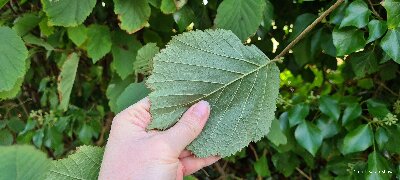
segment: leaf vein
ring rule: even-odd
[[[207,66],[195,64],[186,63],[180,62],[164,61],[158,60],[158,62],[170,63],[174,64],[178,64],[191,66],[200,67],[206,68],[219,70],[229,72],[243,75],[244,74],[246,73],[239,72],[232,70],[225,69],[214,67]]]
[[[241,76],[226,84],[220,87],[209,93],[204,95],[204,96],[188,102],[189,103],[184,104],[180,104],[167,107],[163,107],[166,108],[168,108],[180,106],[180,107],[192,105],[197,102],[201,100],[202,99],[206,98],[211,95],[212,95],[217,92],[223,88],[224,88],[232,84],[237,81],[242,79],[251,74],[259,71],[260,69],[265,67],[270,64],[274,62],[275,61],[268,61],[268,62],[263,65],[262,65],[255,69]],[[163,108],[159,108],[157,109],[161,109]]]
[[[197,50],[201,51],[214,55],[226,58],[242,61],[255,66],[260,67],[260,65],[256,63],[249,61],[245,59],[229,56],[220,54],[204,49],[202,49],[202,48],[191,45],[183,41],[178,38],[174,38],[179,42],[180,42],[185,45]]]

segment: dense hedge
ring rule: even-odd
[[[311,0],[205,0],[86,0],[0,0],[0,145],[30,144],[41,150],[54,159],[63,158],[82,144],[104,146],[113,116],[126,107],[147,95],[149,91],[143,83],[151,73],[152,67],[151,57],[166,45],[173,36],[187,31],[219,28],[231,30],[246,44],[254,44],[270,58],[275,57],[309,25],[336,1]],[[305,178],[310,179],[389,179],[400,178],[400,125],[397,117],[400,113],[400,70],[400,0],[350,0],[344,2],[302,39],[284,58],[279,65],[281,82],[276,114],[277,120],[273,121],[270,133],[259,142],[251,144],[235,155],[224,159],[191,177],[202,179],[250,179],[271,177],[277,179],[288,177],[295,179]]]

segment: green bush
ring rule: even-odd
[[[40,0],[0,0],[0,179],[58,179],[68,175],[80,179],[95,179],[99,169],[90,169],[99,166],[103,149],[95,146],[105,146],[113,115],[151,93],[145,84],[150,85],[160,77],[151,74],[160,70],[152,65],[169,54],[160,49],[182,47],[173,45],[174,38],[184,36],[194,38],[197,30],[226,29],[228,33],[203,41],[202,47],[224,52],[204,51],[222,57],[235,57],[237,48],[253,48],[254,53],[240,59],[244,60],[261,58],[258,71],[262,72],[266,65],[262,57],[267,56],[280,68],[279,96],[271,90],[279,84],[267,77],[254,86],[258,93],[241,90],[243,104],[247,103],[246,95],[266,95],[268,103],[262,103],[254,108],[254,112],[266,109],[266,115],[249,115],[247,121],[266,123],[263,132],[269,133],[259,141],[250,143],[246,148],[187,178],[212,179],[261,179],[270,177],[274,179],[400,179],[400,124],[397,116],[400,115],[400,70],[400,0],[346,0],[337,7],[332,5],[337,1],[313,0],[214,0],[209,2],[200,0]],[[201,59],[201,55],[184,56],[185,46],[176,51],[175,57],[196,57],[207,63],[207,58]],[[26,161],[37,171],[17,174],[16,169],[26,169]],[[217,149],[218,154],[227,155],[243,147],[239,146],[224,154],[225,149]],[[245,125],[238,128],[247,132],[260,127]],[[192,46],[202,40],[194,40],[185,47]],[[163,129],[169,127],[155,124],[153,128]],[[179,75],[182,71],[176,66],[172,70]],[[86,174],[73,174],[81,169],[86,170]],[[76,167],[68,172],[63,166]],[[170,119],[169,125],[174,123],[175,117]],[[271,113],[276,105],[275,117]],[[201,148],[196,154],[203,156]],[[233,128],[225,128],[227,134]],[[64,159],[52,162],[48,159]],[[283,50],[289,45],[290,51]],[[296,41],[295,47],[289,44]],[[189,147],[197,149],[195,144]],[[75,158],[85,160],[77,162]],[[300,34],[302,39],[297,41]]]

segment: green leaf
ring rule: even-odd
[[[374,87],[374,81],[370,78],[364,78],[366,79],[361,79],[357,81],[357,86],[362,88],[365,89],[370,89]]]
[[[152,29],[156,29],[159,32],[163,32],[169,34],[174,30],[172,29],[176,29],[174,26],[174,20],[172,15],[166,15],[161,13],[157,13],[156,15],[151,16],[150,20],[149,21],[150,26]],[[167,37],[169,37],[168,40],[171,38],[172,34]]]
[[[335,120],[336,121],[338,121],[340,116],[340,108],[337,100],[329,96],[322,96],[319,100],[319,109],[322,113]]]
[[[175,5],[175,0],[161,0],[160,10],[165,14],[169,14],[174,13],[177,9],[177,7]]]
[[[322,45],[322,35],[326,33],[323,32],[325,32],[323,28],[319,28],[310,38],[310,45],[309,50],[311,53],[311,57],[314,57],[321,52],[322,48],[321,43]],[[330,34],[329,36],[331,36]]]
[[[175,21],[178,26],[179,31],[181,32],[185,31],[188,26],[195,21],[195,17],[196,17],[192,9],[188,6],[185,6],[178,11],[173,14],[173,17]]]
[[[293,47],[293,51],[294,59],[296,63],[299,67],[301,67],[313,60],[311,49],[311,42],[310,38],[305,38],[307,39],[304,39],[297,44],[297,46]]]
[[[232,31],[234,33],[240,38],[242,42],[246,40],[251,36],[254,35],[263,19],[263,15],[264,11],[266,5],[265,0],[225,0],[218,6],[217,14],[215,20],[215,24],[217,28],[227,29]]]
[[[392,63],[386,63],[381,66],[380,65],[379,74],[380,76],[383,81],[386,81],[394,79],[397,77],[397,72],[399,68],[400,67],[396,64]]]
[[[299,155],[304,161],[306,165],[310,168],[314,169],[315,167],[316,161],[315,157],[311,154],[305,149],[298,145],[296,145],[296,146],[293,150],[292,152],[295,154]]]
[[[399,154],[400,152],[400,138],[398,136],[400,133],[400,126],[393,126],[386,128],[389,138],[388,142],[391,142],[385,145],[385,149],[391,152]]]
[[[50,51],[54,50],[54,47],[42,39],[35,36],[31,34],[28,34],[24,36],[23,39],[27,45],[28,44],[35,45],[43,47],[47,50]]]
[[[352,67],[353,71],[355,74],[357,78],[362,78],[369,74],[371,74],[377,71],[378,71],[378,63],[376,57],[375,52],[371,50],[368,50],[359,52],[349,55],[349,57],[348,58]]]
[[[22,37],[23,36],[29,32],[38,25],[41,20],[41,18],[35,13],[27,13],[16,19],[14,25],[12,29],[16,31],[18,35]]]
[[[136,60],[133,65],[134,71],[137,73],[145,74],[145,75],[149,74],[152,69],[152,61],[155,55],[159,52],[159,48],[157,47],[156,43],[148,43],[140,49],[138,51],[136,58]]]
[[[93,135],[93,131],[94,131],[92,127],[91,126],[87,124],[83,124],[83,125],[79,131],[78,136],[80,141],[84,143],[85,144],[89,144],[91,142]]]
[[[129,0],[130,1],[124,0],[114,0],[114,10],[118,17],[121,22],[119,25],[121,28],[129,33],[134,33],[139,30],[143,28],[148,22],[151,13],[151,9],[149,5],[147,0],[133,0],[135,1]]]
[[[122,80],[118,77],[114,76],[107,88],[106,93],[107,98],[109,99],[109,103],[108,103],[112,112],[117,113],[118,111],[119,113],[118,108],[116,103],[118,98],[121,94],[126,88],[128,86],[135,81],[135,78],[131,76],[126,78],[127,79]]]
[[[183,180],[199,180],[195,177],[196,176],[191,175],[183,177]]]
[[[348,6],[345,12],[345,16],[340,25],[340,28],[348,26],[354,26],[358,28],[360,28],[364,27],[368,24],[369,18],[370,14],[371,16],[371,12],[368,8],[368,5],[362,0],[355,0]]]
[[[162,39],[159,35],[159,34],[151,30],[147,29],[145,29],[143,33],[143,37],[144,43],[157,43],[158,46],[163,46],[164,43]]]
[[[37,130],[32,138],[32,141],[35,146],[39,148],[42,146],[43,142],[44,134],[44,130],[42,129],[38,129],[40,130]]]
[[[8,0],[0,0],[0,9],[6,4],[10,1]]]
[[[334,120],[330,118],[326,118],[322,117],[317,120],[317,126],[321,131],[321,133],[324,139],[332,137],[339,133],[340,129],[340,127],[338,123]]]
[[[59,160],[53,162],[49,172],[47,175],[47,180],[60,179],[69,179],[92,180],[96,180],[98,176],[104,151],[103,148],[91,146],[80,146],[74,154],[70,155],[66,158]]]
[[[270,171],[269,169],[267,160],[265,155],[261,156],[253,165],[253,166],[257,174],[262,177],[266,177],[270,176]]]
[[[290,127],[292,127],[304,121],[306,117],[309,113],[309,105],[307,104],[301,103],[296,105],[291,109],[289,110],[288,115]]]
[[[387,12],[387,24],[389,28],[390,29],[394,29],[398,27],[399,27],[400,23],[400,0],[384,0],[383,3],[383,5]]]
[[[297,167],[299,166],[300,162],[296,155],[295,155],[292,153],[277,153],[272,156],[272,161],[277,171],[282,173],[285,177],[290,177],[288,176],[292,175],[296,168]]]
[[[333,38],[331,33],[325,30],[322,32],[321,39],[321,47],[324,53],[336,58],[336,48],[333,42]]]
[[[306,14],[302,14],[296,18],[295,22],[293,26],[293,31],[291,35],[290,36],[290,40],[294,40],[301,32],[307,28],[307,26],[311,24],[317,17],[316,15],[309,13],[304,13]]]
[[[362,109],[360,104],[358,103],[352,103],[348,105],[344,111],[342,118],[342,125],[344,126],[350,123],[356,119],[361,116],[362,112]]]
[[[295,131],[295,137],[298,143],[315,157],[316,153],[321,145],[323,139],[323,135],[321,131],[318,127],[311,123],[306,121],[304,121],[304,122],[298,125]]]
[[[152,5],[154,7],[158,9],[160,8],[161,4],[161,0],[148,0],[148,3]]]
[[[7,124],[8,128],[14,132],[14,133],[18,133],[24,130],[25,126],[25,123],[21,120],[16,117],[11,119],[10,119]]]
[[[109,52],[110,52],[112,44],[111,38],[111,34],[107,26],[92,24],[93,25],[89,26],[87,31],[88,33],[87,48],[87,52],[89,57],[92,58],[93,63],[95,63],[103,57]]]
[[[137,53],[138,49],[142,46],[140,42],[138,41],[134,35],[130,35],[123,31],[115,31],[112,35],[112,42],[113,40],[112,48],[112,52],[113,60],[112,65],[111,65],[118,75],[123,79],[124,79],[134,72],[134,65],[133,65],[136,60]]]
[[[372,20],[368,23],[369,39],[368,37],[367,43],[369,43],[376,40],[377,39],[383,36],[387,30],[387,26],[385,21],[376,20]]]
[[[263,22],[262,20],[261,26],[263,26],[265,31],[269,31],[272,25],[273,20],[274,16],[274,7],[270,1],[269,0],[265,0],[266,5],[263,15]]]
[[[8,77],[6,78],[0,78],[0,93],[5,91],[9,91],[15,88],[16,83],[17,85],[18,80],[24,76],[26,71],[26,64],[27,64],[26,60],[28,56],[28,51],[23,42],[16,32],[7,27],[0,27],[0,39],[4,42],[8,43],[0,43],[0,77]],[[12,44],[12,46],[9,45]]]
[[[280,126],[280,122],[276,119],[274,119],[271,124],[270,130],[268,134],[267,135],[268,140],[270,140],[274,145],[278,146],[282,144],[286,144],[287,143],[287,139],[285,135],[281,129]]]
[[[43,11],[45,11],[49,19],[48,24],[52,26],[61,26],[68,27],[77,26],[83,23],[85,19],[89,16],[93,9],[96,3],[96,0],[87,0],[83,1],[77,0],[42,0],[43,7]]]
[[[202,4],[198,4],[198,5],[191,6],[194,12],[197,17],[195,20],[194,25],[195,28],[196,26],[196,29],[202,29],[211,28],[212,24],[212,23],[211,19],[209,15],[209,11],[207,7]]]
[[[0,129],[2,129],[6,127],[8,122],[8,120],[1,120],[0,123]]]
[[[146,87],[144,83],[133,83],[126,87],[125,89],[120,95],[117,99],[116,103],[117,107],[117,112],[119,112],[123,110],[133,104],[146,97],[150,92],[150,90]]]
[[[355,152],[363,151],[365,150],[372,145],[373,137],[373,133],[371,128],[366,124],[359,126],[355,129],[349,132],[345,137],[343,142],[342,153],[345,154],[349,154]]]
[[[87,27],[86,29],[85,25],[78,25],[80,26],[72,27],[67,28],[67,33],[69,38],[75,45],[79,47],[80,46],[86,41],[88,37],[87,32]]]
[[[59,99],[60,103],[59,108],[65,111],[68,109],[69,102],[72,89],[75,79],[77,71],[79,60],[79,56],[75,53],[73,53],[68,56],[61,69],[61,72],[58,78],[58,89]]]
[[[174,0],[175,6],[177,10],[178,10],[185,6],[188,1],[189,0]]]
[[[387,180],[391,179],[391,177],[392,173],[388,173],[388,171],[394,171],[390,168],[389,163],[379,152],[374,151],[368,155],[368,172],[366,176],[366,179],[369,180],[378,180],[376,179],[383,180]]]
[[[336,48],[337,52],[337,56],[344,56],[361,49],[365,47],[366,41],[364,38],[364,33],[360,30],[359,30],[352,28],[345,28],[338,30],[340,29],[335,28],[332,35],[333,37],[333,41],[334,45]]]
[[[63,143],[63,134],[57,130],[57,128],[53,126],[54,127],[47,127],[45,130],[45,134],[44,145],[49,148],[51,148],[55,150],[55,153],[57,153],[57,150],[60,151],[63,151],[64,144]]]
[[[20,90],[23,83],[24,79],[23,77],[19,78],[18,77],[17,81],[12,89],[5,91],[0,91],[0,99],[11,99],[17,96]]]
[[[272,62],[258,49],[254,46],[244,46],[239,39],[230,31],[220,29],[216,30],[196,31],[181,34],[172,38],[167,47],[154,57],[154,66],[153,73],[146,82],[153,91],[149,96],[152,103],[151,112],[153,119],[148,129],[165,129],[175,124],[183,113],[192,105],[201,100],[207,100],[211,106],[211,116],[202,132],[188,147],[197,157],[207,157],[211,155],[229,156],[246,146],[252,141],[257,141],[266,135],[274,118],[275,105],[278,94],[279,82],[279,68]]]
[[[14,139],[14,138],[11,132],[6,129],[2,129],[1,131],[0,129],[0,147],[6,145],[11,145],[13,143]],[[1,169],[0,172],[1,174]]]
[[[329,22],[336,25],[340,25],[340,24],[343,19],[345,15],[345,10],[347,9],[348,5],[348,1],[344,1],[340,6],[331,13],[330,12],[329,18]]]
[[[46,157],[46,154],[38,150],[31,146],[25,145],[15,145],[13,146],[0,146],[0,175],[1,173],[0,179],[5,180],[27,180],[25,179],[34,180],[40,180],[44,178],[47,171],[48,171],[51,160]]]
[[[385,104],[375,99],[369,99],[365,102],[367,102],[367,105],[368,111],[371,115],[380,119],[384,119],[389,112],[390,114],[390,112]]]
[[[400,64],[400,28],[395,29],[389,30],[388,31],[384,37],[382,39],[380,44],[383,50],[396,62]]]
[[[37,123],[37,121],[30,119],[28,119],[24,128],[23,131],[22,131],[18,134],[21,135],[25,134],[31,130],[32,130],[36,127]]]
[[[48,24],[48,20],[47,15],[45,18],[44,16],[39,24],[40,32],[41,32],[41,36],[49,36],[53,34],[55,29],[53,26],[49,26]]]
[[[375,133],[375,141],[377,142],[379,149],[382,149],[386,144],[389,140],[389,135],[386,130],[382,127],[378,127]]]

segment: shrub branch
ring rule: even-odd
[[[274,58],[274,60],[278,60],[281,58],[292,48],[303,38],[304,38],[306,34],[308,34],[311,30],[315,28],[316,25],[320,22],[334,10],[338,7],[341,6],[339,5],[345,1],[343,0],[339,0],[328,9],[324,12],[311,24],[296,37],[281,53]]]

